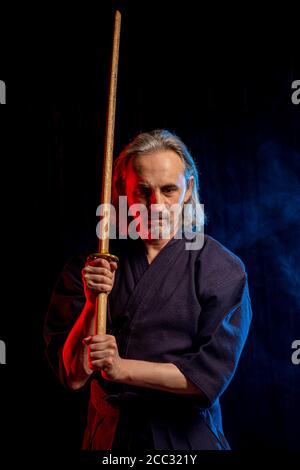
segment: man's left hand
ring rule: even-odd
[[[82,341],[89,347],[89,368],[95,371],[99,369],[104,378],[111,381],[121,381],[124,376],[125,362],[119,355],[117,343],[115,337],[111,335],[94,335],[86,338]]]

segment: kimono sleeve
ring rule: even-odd
[[[200,314],[198,335],[196,343],[195,351],[181,356],[173,362],[185,376],[207,396],[210,407],[224,391],[230,382],[235,372],[248,332],[252,316],[251,303],[248,288],[247,275],[244,271],[236,278],[225,281],[212,287],[210,293],[204,300],[202,310]]]
[[[79,316],[84,306],[85,302],[84,290],[81,275],[81,271],[84,266],[84,257],[76,257],[69,261],[64,267],[55,286],[45,320],[44,327],[44,337],[46,344],[46,355],[52,368],[63,384],[66,386],[63,363],[62,362],[62,352],[63,346],[71,329]]]

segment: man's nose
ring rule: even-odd
[[[150,204],[159,204],[163,203],[162,197],[159,191],[152,191],[150,197]]]

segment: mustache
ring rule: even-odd
[[[170,214],[164,215],[159,214],[150,216],[149,217],[147,220],[148,220],[148,224],[155,223],[162,223],[164,222],[169,223],[171,219]]]
[[[169,207],[166,205],[160,205],[160,206],[154,209],[152,207],[148,217],[149,219],[160,220],[169,220],[171,212]]]

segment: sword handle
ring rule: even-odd
[[[108,294],[105,292],[98,294],[96,301],[95,310],[95,331],[97,335],[102,335],[106,334],[106,330],[107,308],[107,304]],[[119,262],[119,258],[116,256],[109,253],[104,252],[102,253],[94,253],[88,256],[87,261],[91,261],[100,258],[105,259],[110,262],[113,261],[117,263]]]

